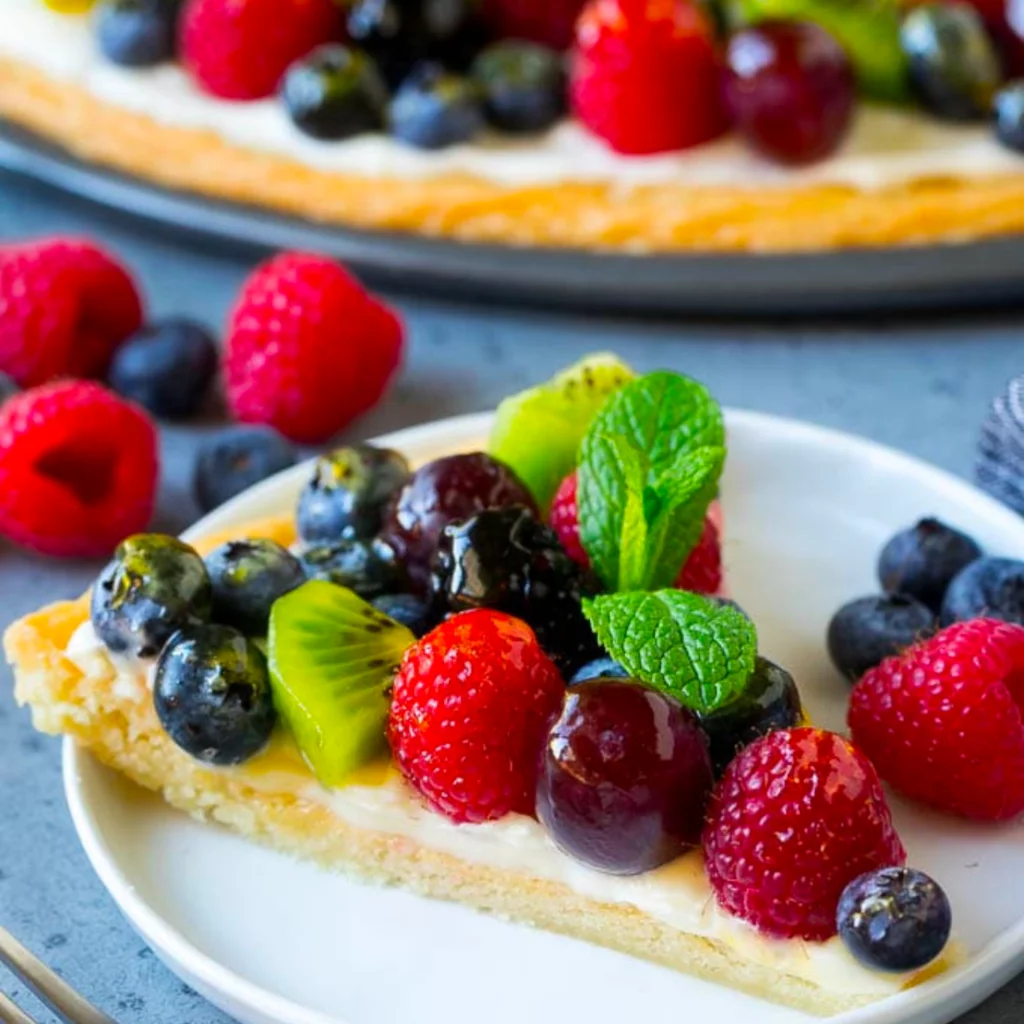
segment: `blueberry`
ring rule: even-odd
[[[246,426],[226,429],[205,442],[199,449],[193,470],[193,490],[196,502],[204,513],[212,510],[264,479],[292,466],[296,460],[295,451],[288,442],[270,428],[259,426]]]
[[[973,539],[934,518],[921,519],[914,527],[897,533],[884,547],[878,560],[878,575],[883,589],[890,593],[902,593],[914,598],[938,613],[949,582],[968,564],[982,556],[982,549]]]
[[[299,560],[280,544],[266,539],[246,539],[223,544],[208,555],[205,561],[212,585],[213,601],[212,619],[217,623],[232,626],[247,634],[257,636],[265,635],[272,605],[277,599],[305,582],[305,571]]]
[[[115,354],[108,372],[108,383],[115,392],[139,404],[158,417],[176,419],[190,416],[198,410],[208,392],[217,369],[218,355],[216,343],[203,327],[185,319],[169,319],[149,324],[125,342]]]
[[[977,10],[965,3],[952,4],[931,2],[912,9],[904,18],[900,34],[902,47],[907,59],[912,88],[923,105],[936,117],[956,121],[984,119],[989,116],[994,95],[1003,78],[1000,56]]]
[[[172,636],[163,650],[156,666],[153,695],[154,704],[161,723],[173,742],[190,755],[205,763],[224,766],[239,764],[258,753],[270,738],[276,720],[266,659],[256,644],[231,627],[217,624],[201,624],[184,628]]]
[[[930,608],[902,593],[870,596],[851,601],[838,610],[828,624],[827,645],[830,657],[838,670],[851,681],[856,681],[866,672],[887,658],[899,654],[918,641],[932,635],[937,629],[937,616]]]
[[[97,30],[100,49],[110,62],[131,67],[152,66],[172,59],[175,55],[178,18],[182,0],[105,0],[98,11]]]
[[[93,588],[91,600],[91,620],[97,635],[111,651],[147,658],[156,656],[171,635],[181,628],[210,620],[213,589],[203,560],[191,547],[174,537],[157,534],[139,534],[128,538],[118,546],[111,561],[103,570]]]
[[[720,777],[737,753],[749,744],[775,730],[795,727],[803,721],[803,711],[798,689],[791,673],[765,658],[758,657],[752,674],[739,696],[728,704],[698,717],[708,738],[712,763],[716,777]]]
[[[1018,80],[1008,84],[997,93],[994,102],[996,136],[1003,145],[1017,152],[1024,152],[1024,81]]]
[[[397,593],[378,596],[371,601],[374,607],[391,619],[405,626],[418,638],[423,636],[438,624],[438,618],[431,603],[423,599],[408,593]]]
[[[569,684],[574,685],[598,678],[621,678],[626,679],[631,678],[630,673],[618,662],[609,656],[601,656],[581,666],[570,679]]]
[[[479,86],[470,79],[447,72],[440,65],[431,63],[418,66],[400,87],[391,103],[389,117],[391,133],[397,138],[415,147],[425,149],[439,149],[471,140],[484,128],[483,94]]]
[[[338,44],[331,44],[317,48],[310,55],[293,64],[285,74],[281,87],[281,97],[293,122],[304,133],[320,140],[340,140],[367,133],[379,132],[384,128],[388,98],[388,90],[373,61],[363,52]]]
[[[297,515],[297,524],[300,537],[308,544],[349,539],[370,539],[380,531],[385,511],[411,476],[409,464],[398,452],[365,444],[359,444],[332,451],[317,460],[312,477],[300,496]]]
[[[565,70],[562,55],[548,48],[534,43],[506,40],[492,45],[480,54],[472,66],[471,73],[484,91],[486,115],[490,123],[505,132],[524,133],[544,130],[562,118],[567,108],[567,91]]]
[[[1015,559],[987,557],[973,562],[954,578],[946,594],[941,613],[941,624],[945,626],[957,621],[964,621],[980,617],[992,618],[1024,625],[1024,562]]]
[[[300,556],[308,578],[326,580],[348,588],[366,600],[402,590],[407,582],[402,566],[398,563],[393,549],[383,541],[348,539],[329,544],[306,547]]]
[[[917,970],[932,962],[943,950],[949,939],[952,923],[951,907],[945,892],[932,878],[920,871],[901,867],[890,867],[861,875],[849,884],[841,895],[837,911],[837,929],[845,945],[857,960],[874,970],[896,972]]]

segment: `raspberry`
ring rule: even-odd
[[[253,100],[272,96],[288,66],[320,45],[342,38],[342,23],[339,8],[330,0],[188,0],[181,16],[180,47],[184,65],[202,88],[213,95],[232,100]]]
[[[718,594],[722,588],[723,576],[720,540],[721,514],[720,504],[716,502],[709,508],[701,537],[673,584],[676,588],[703,594]],[[589,558],[580,541],[577,494],[577,473],[573,472],[562,481],[556,493],[549,514],[549,524],[555,532],[565,552],[583,568],[590,568]]]
[[[126,271],[105,251],[87,241],[76,239],[50,239],[0,246],[0,369],[26,388],[38,385],[60,376],[94,377],[104,374],[116,348],[142,325],[142,306],[136,287]]]
[[[378,401],[400,362],[403,345],[402,326],[396,315],[366,293],[356,281],[336,263],[318,256],[293,253],[279,255],[259,267],[243,286],[230,318],[224,350],[224,375],[228,406],[239,421],[271,425],[294,442],[315,443],[327,440]]]
[[[496,38],[505,39],[524,39],[539,43],[561,50],[567,49],[572,41],[576,20],[586,0],[485,0],[483,11],[485,18]]]
[[[722,95],[722,70],[709,23],[696,5],[688,0],[589,0],[576,27],[577,48],[571,78],[571,98],[576,113],[585,126],[619,152],[627,154],[648,154],[696,146],[722,134],[728,125]]]
[[[837,904],[846,885],[859,875],[878,868],[903,865],[906,853],[893,825],[878,776],[866,757],[839,735],[810,727],[773,732],[744,749],[729,765],[711,798],[703,839],[708,878],[720,904],[767,935],[823,941],[835,934]]]
[[[68,381],[35,388],[9,399],[0,410],[0,533],[20,545],[45,554],[67,557],[105,556],[126,536],[144,530],[152,513],[158,477],[157,435],[151,421],[140,409],[92,382]]]
[[[566,688],[556,668],[541,649],[531,629],[525,623],[502,612],[480,609],[455,615],[429,633],[408,651],[395,680],[388,736],[399,767],[413,785],[436,810],[457,822],[479,822],[498,819],[513,811],[532,815],[544,733],[560,705]]]
[[[873,761],[882,777],[905,795],[939,809],[973,819],[1004,820],[1024,811],[1024,627],[987,618],[954,624],[932,638],[868,671],[852,692],[848,720],[854,739]]]

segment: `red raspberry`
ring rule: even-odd
[[[606,141],[613,149],[626,154],[647,154],[692,147],[713,139],[725,131],[728,123],[722,96],[722,69],[710,26],[700,9],[689,0],[589,0],[577,25],[577,49],[571,77],[571,99],[577,115],[589,130]]]
[[[506,39],[526,39],[561,50],[567,49],[572,42],[576,20],[586,0],[484,0],[484,16],[496,37]]]
[[[332,0],[187,0],[181,19],[180,29],[182,61],[199,85],[210,94],[232,100],[253,100],[272,96],[288,66],[320,45],[342,38],[341,12]]]
[[[142,410],[92,382],[66,381],[31,389],[9,399],[0,409],[0,533],[20,545],[45,554],[66,557],[89,557],[106,555],[126,536],[146,529],[154,504],[159,469],[156,429]]]
[[[879,778],[867,758],[839,735],[808,727],[774,732],[744,749],[731,763],[712,794],[703,839],[708,878],[720,904],[767,935],[823,941],[835,934],[837,902],[845,886],[862,872],[905,863],[905,851],[893,825]]]
[[[137,289],[127,272],[105,251],[87,241],[76,239],[50,239],[0,246],[0,369],[24,387],[31,387],[61,376],[93,377],[103,375],[116,348],[142,325],[142,307]]]
[[[402,327],[395,314],[365,292],[356,280],[335,262],[319,256],[295,253],[279,255],[259,267],[243,286],[230,318],[224,349],[224,376],[228,404],[234,416],[243,422],[269,424],[294,441],[313,444],[327,440],[377,402],[400,363],[403,344]]]
[[[541,649],[532,630],[525,623],[502,612],[480,609],[455,615],[429,633],[408,651],[395,680],[389,725],[389,740],[400,769],[432,806],[456,822],[479,822],[498,819],[513,811],[532,815],[543,737],[563,698],[566,687],[557,669]]]
[[[699,542],[688,558],[673,585],[679,589],[713,595],[720,592],[723,581],[720,535],[721,510],[716,501],[709,510]],[[580,541],[577,494],[577,473],[573,472],[562,481],[556,493],[549,514],[549,521],[566,553],[583,568],[590,568],[590,560]]]
[[[979,820],[1008,820],[1024,811],[1024,627],[995,620],[980,619],[953,625],[866,673],[852,693],[848,721],[854,739],[873,761],[882,777],[905,795],[944,811]]]

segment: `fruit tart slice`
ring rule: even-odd
[[[29,704],[39,729],[72,736],[105,762],[184,810],[333,869],[468,905],[618,950],[816,1013],[830,1014],[890,995],[949,964],[950,907],[937,883],[904,867],[905,855],[873,766],[846,739],[805,725],[796,685],[789,673],[758,655],[755,624],[729,600],[673,587],[705,539],[725,450],[721,411],[698,383],[668,372],[635,379],[622,364],[599,357],[510,402],[500,411],[491,453],[459,453],[411,470],[399,454],[359,444],[319,459],[299,499],[297,512],[189,544],[160,535],[136,535],[122,543],[87,598],[51,606],[15,624],[5,637],[20,702]],[[572,551],[570,508],[564,497],[553,530],[539,513],[574,471],[576,551]],[[532,426],[560,422],[563,430],[538,435]]]

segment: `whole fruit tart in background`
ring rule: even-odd
[[[961,959],[951,904],[939,881],[910,866],[879,776],[942,810],[996,821],[1024,809],[1024,727],[1015,703],[1024,669],[1024,615],[1001,605],[1004,621],[978,618],[908,635],[902,607],[843,616],[829,641],[844,670],[855,659],[868,669],[850,705],[855,742],[808,722],[794,676],[760,654],[756,623],[727,594],[721,539],[729,517],[718,492],[727,444],[722,410],[700,382],[666,370],[639,377],[613,356],[599,354],[500,404],[486,451],[455,452],[414,467],[398,452],[360,443],[326,452],[296,478],[295,506],[222,535],[207,531],[191,544],[163,534],[135,534],[122,542],[87,596],[43,609],[12,625],[4,639],[19,702],[30,706],[38,729],[71,736],[103,761],[183,810],[367,881],[398,885],[598,944],[823,1016],[877,1001],[945,971]],[[936,719],[925,751],[904,740],[882,693],[910,665],[935,674],[927,699],[970,709],[970,777],[948,746],[957,735]],[[899,537],[885,555],[883,575],[939,586],[981,549],[943,527],[941,542]],[[941,804],[935,793],[985,779],[986,802]],[[933,767],[928,792],[915,793],[905,767],[921,756]],[[908,691],[898,714],[928,716]]]
[[[1019,0],[902,4],[900,0],[284,0],[6,0],[0,6],[0,115],[84,157],[157,183],[344,226],[418,233],[470,241],[650,252],[679,250],[784,251],[957,242],[1024,231],[1024,82],[1024,11]]]

